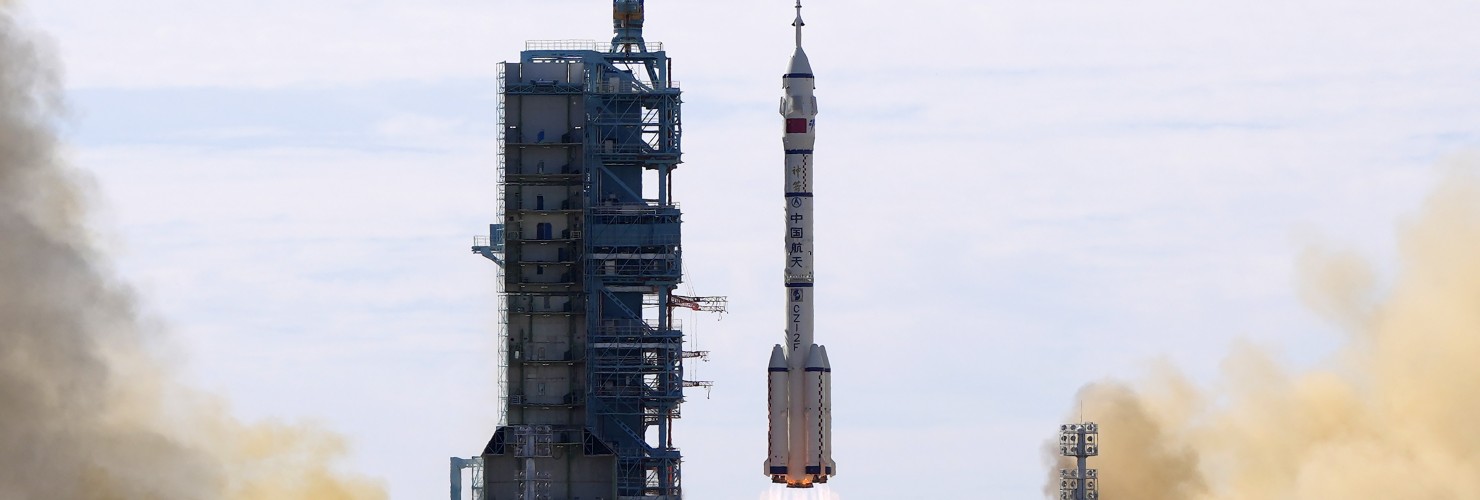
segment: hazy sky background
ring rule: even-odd
[[[1439,160],[1480,146],[1480,3],[1469,1],[948,1],[808,0],[806,44],[818,79],[818,340],[828,345],[835,371],[836,491],[846,498],[1039,498],[1044,466],[1041,445],[1072,410],[1079,386],[1105,377],[1134,378],[1162,360],[1209,380],[1231,344],[1243,338],[1272,348],[1296,365],[1317,362],[1338,340],[1333,328],[1303,308],[1294,281],[1297,256],[1312,244],[1353,249],[1392,269],[1394,230],[1435,182]],[[28,18],[51,35],[65,71],[73,117],[66,132],[74,162],[95,174],[102,201],[99,231],[153,312],[177,334],[176,357],[197,386],[227,394],[243,418],[320,421],[353,439],[355,468],[385,480],[396,500],[445,496],[447,456],[477,454],[495,426],[494,266],[466,249],[495,215],[496,62],[515,59],[527,39],[610,39],[610,4],[603,0],[490,1],[286,0],[31,0]],[[765,362],[781,334],[781,152],[776,104],[790,45],[791,2],[650,1],[646,38],[666,42],[684,91],[685,161],[674,180],[685,214],[686,292],[731,297],[731,315],[684,318],[697,347],[713,353],[691,378],[716,381],[712,395],[693,390],[678,428],[687,497],[706,500],[751,500],[764,488]]]

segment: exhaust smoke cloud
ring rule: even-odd
[[[88,199],[86,176],[61,162],[55,128],[61,101],[57,73],[44,45],[16,19],[13,3],[0,0],[0,499],[11,500],[269,500],[360,500],[386,498],[380,484],[334,471],[333,463],[347,451],[342,438],[309,427],[277,424],[246,425],[230,416],[221,400],[191,391],[176,380],[158,352],[168,344],[157,326],[140,319],[133,291],[119,281],[86,226]]]
[[[1480,499],[1480,315],[1480,160],[1457,161],[1418,215],[1400,229],[1400,264],[1391,282],[1379,290],[1375,273],[1357,256],[1314,249],[1301,259],[1303,292],[1312,309],[1335,322],[1346,334],[1342,347],[1316,370],[1290,370],[1259,348],[1241,345],[1225,360],[1216,389],[1199,388],[1173,369],[1164,367],[1142,384],[1111,382],[1089,385],[1080,392],[1090,419],[1101,423],[1101,456],[1092,463],[1101,470],[1100,497],[1148,500],[1328,499]],[[1056,470],[1048,488],[1057,489]]]
[[[808,488],[788,488],[783,485],[772,485],[758,496],[759,500],[841,500],[841,496],[831,491],[828,485],[823,484]]]

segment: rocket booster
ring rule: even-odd
[[[797,488],[808,488],[817,483],[824,483],[836,473],[831,454],[830,381],[831,371],[825,348],[813,342],[814,271],[813,266],[813,152],[817,108],[814,79],[808,58],[802,48],[801,4],[797,0],[795,21],[796,47],[783,81],[784,95],[779,106],[784,125],[783,142],[785,153],[785,211],[786,221],[784,283],[786,296],[785,343],[774,346],[768,368],[769,442],[765,472],[774,482]]]

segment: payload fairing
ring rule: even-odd
[[[773,347],[768,370],[769,450],[764,469],[773,482],[796,488],[808,488],[817,483],[824,483],[836,472],[831,453],[831,370],[825,347],[813,343],[813,306],[815,282],[813,264],[813,153],[817,108],[814,79],[809,61],[802,47],[801,4],[797,0],[795,21],[796,47],[783,81],[784,94],[780,107],[784,125],[786,225],[785,244],[786,342]]]

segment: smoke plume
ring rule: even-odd
[[[782,485],[772,485],[758,496],[760,500],[841,500],[841,495],[831,491],[829,486],[824,484],[804,489],[788,488]]]
[[[55,127],[61,105],[57,73],[43,44],[16,21],[10,2],[0,0],[0,500],[194,500],[373,499],[386,497],[378,484],[335,472],[332,465],[347,449],[340,438],[309,427],[273,424],[246,425],[229,416],[220,400],[193,392],[176,381],[158,352],[168,344],[158,328],[139,318],[134,293],[116,278],[86,225],[88,202],[86,176],[60,161]]]
[[[1480,499],[1480,293],[1480,175],[1480,161],[1457,162],[1417,216],[1401,226],[1399,269],[1389,285],[1377,289],[1375,274],[1359,257],[1314,249],[1301,259],[1304,296],[1313,310],[1334,321],[1347,333],[1343,346],[1318,369],[1296,371],[1284,367],[1254,346],[1240,346],[1227,358],[1216,390],[1199,389],[1173,370],[1163,369],[1141,385],[1113,382],[1089,385],[1080,392],[1091,419],[1101,423],[1101,457],[1091,463],[1101,470],[1100,498],[1149,500],[1328,499]]]

